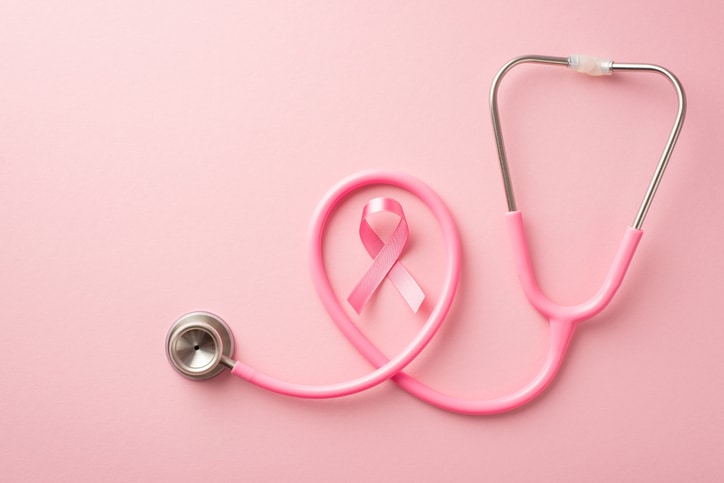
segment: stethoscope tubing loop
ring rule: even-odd
[[[325,230],[329,218],[339,204],[353,192],[369,186],[384,185],[398,187],[416,196],[431,210],[439,225],[445,244],[445,267],[442,292],[421,329],[412,340],[395,356],[370,373],[342,383],[327,385],[310,385],[287,382],[262,373],[240,361],[235,364],[232,373],[265,389],[289,396],[314,399],[339,397],[354,394],[378,385],[396,375],[418,356],[438,331],[450,310],[458,284],[461,261],[460,237],[451,213],[437,193],[424,183],[407,174],[378,170],[370,170],[348,177],[331,189],[315,211],[309,237],[309,248],[310,272],[320,300],[331,318],[351,342],[363,336],[356,328],[340,303],[327,277],[323,254],[323,242]]]

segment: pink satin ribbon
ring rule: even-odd
[[[414,313],[418,311],[425,297],[421,288],[403,265],[399,262],[399,258],[407,242],[409,233],[408,225],[401,204],[392,198],[379,197],[371,200],[364,206],[359,229],[360,238],[365,248],[374,261],[357,283],[347,299],[355,311],[359,314],[363,307],[385,278],[388,277],[403,297]],[[400,219],[389,239],[385,244],[366,220],[371,214],[387,212],[397,215]]]

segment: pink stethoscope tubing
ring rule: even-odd
[[[401,188],[415,195],[430,209],[439,224],[446,246],[445,258],[446,264],[441,295],[422,328],[412,341],[394,358],[382,361],[377,365],[378,369],[366,375],[341,383],[326,385],[310,385],[288,382],[260,372],[240,361],[235,362],[231,373],[267,390],[290,396],[315,399],[347,396],[370,388],[396,375],[418,356],[437,332],[449,311],[457,288],[461,262],[461,254],[459,234],[451,214],[439,196],[424,183],[408,175],[379,171],[369,171],[344,179],[328,193],[316,210],[310,232],[309,257],[312,277],[315,287],[326,310],[345,336],[358,348],[370,343],[356,327],[340,304],[329,282],[323,258],[323,240],[325,227],[332,212],[350,193],[365,187],[375,185],[389,185]]]
[[[525,236],[521,212],[509,212],[506,217],[512,244],[516,270],[528,300],[550,322],[551,330],[548,353],[540,372],[530,383],[512,394],[492,399],[462,399],[439,392],[402,371],[422,350],[436,332],[449,310],[456,289],[460,266],[460,251],[458,231],[449,212],[439,197],[422,182],[408,175],[381,171],[368,171],[346,179],[332,189],[323,200],[315,213],[309,239],[309,256],[312,279],[320,299],[334,322],[355,348],[378,369],[370,374],[347,382],[330,385],[306,385],[287,382],[259,372],[241,362],[235,363],[232,373],[267,390],[290,396],[308,398],[329,398],[349,395],[364,390],[391,378],[408,392],[431,405],[453,412],[472,415],[496,414],[517,408],[534,399],[550,384],[559,369],[576,325],[598,314],[611,300],[621,283],[643,232],[632,228],[627,229],[611,268],[599,292],[586,302],[572,306],[557,305],[542,293],[536,281]],[[446,271],[442,295],[423,328],[412,342],[395,359],[388,359],[357,327],[340,304],[329,282],[323,258],[323,241],[325,229],[329,217],[339,203],[353,191],[371,185],[389,185],[399,187],[419,197],[430,209],[438,220],[446,242]]]
[[[520,212],[508,212],[507,217],[508,230],[511,238],[516,270],[527,298],[536,310],[549,320],[551,330],[548,352],[542,368],[531,382],[519,390],[508,395],[491,399],[463,399],[448,395],[431,388],[408,374],[401,372],[392,379],[406,391],[429,404],[448,411],[471,415],[488,415],[501,413],[520,407],[538,396],[553,380],[563,360],[569,342],[577,324],[594,316],[606,307],[620,286],[643,232],[632,228],[628,228],[601,289],[588,301],[578,305],[568,306],[555,304],[542,293],[536,281],[529,253]],[[380,366],[388,360],[377,348],[347,317],[333,319],[358,351],[373,364]],[[310,246],[316,244],[312,239]]]

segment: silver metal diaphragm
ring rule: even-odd
[[[232,358],[234,349],[233,337],[229,326],[219,317],[211,313],[199,311],[185,314],[173,323],[166,337],[166,354],[169,361],[176,371],[188,378],[196,380],[201,380],[213,377],[222,372],[225,366],[222,360],[228,361]]]

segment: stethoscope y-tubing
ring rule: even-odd
[[[520,212],[514,212],[507,215],[508,228],[518,275],[527,297],[538,311],[550,320],[550,334],[547,354],[540,371],[527,385],[508,395],[490,399],[466,399],[445,394],[426,385],[415,378],[403,372],[393,377],[394,381],[411,394],[432,405],[448,411],[471,415],[492,415],[515,409],[534,399],[552,382],[564,358],[567,348],[577,324],[594,316],[605,308],[620,286],[643,232],[629,228],[626,232],[610,269],[599,291],[589,300],[581,304],[570,306],[557,305],[544,296],[535,279]],[[373,364],[377,366],[384,364],[387,359],[377,348],[348,318],[332,318],[359,352]]]
[[[328,385],[309,385],[288,382],[260,372],[239,361],[235,363],[232,370],[233,374],[265,389],[289,396],[308,398],[329,398],[345,396],[367,389],[391,377],[404,389],[427,403],[452,412],[474,415],[496,414],[522,406],[540,394],[554,378],[560,366],[577,323],[595,315],[606,306],[620,286],[642,233],[638,230],[628,229],[617,255],[600,291],[590,301],[574,306],[560,306],[553,303],[542,294],[535,280],[520,212],[510,213],[507,218],[517,272],[529,299],[536,309],[549,318],[551,328],[548,353],[539,374],[527,385],[512,394],[492,399],[465,399],[441,393],[402,371],[431,338],[425,331],[432,322],[437,331],[439,316],[448,312],[457,286],[460,258],[459,235],[449,212],[432,190],[416,179],[403,174],[378,171],[371,171],[344,180],[330,192],[317,210],[310,234],[309,256],[312,278],[320,299],[334,322],[354,347],[367,359],[379,369],[365,376],[343,383]],[[392,185],[408,191],[420,198],[431,210],[438,221],[446,241],[447,264],[443,296],[430,314],[427,324],[407,348],[391,361],[362,333],[343,309],[334,293],[327,277],[323,259],[323,236],[327,220],[338,204],[351,192],[366,186],[379,184]]]

